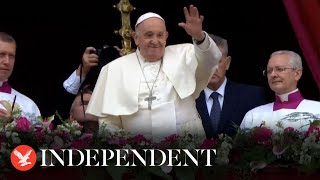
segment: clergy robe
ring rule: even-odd
[[[145,65],[148,64],[141,55],[139,49],[135,52],[117,59],[103,67],[100,73],[86,112],[98,116],[100,128],[104,122],[109,130],[113,130],[121,128],[134,134],[142,134],[154,140],[159,140],[167,136],[174,134],[184,135],[186,133],[203,136],[205,135],[201,120],[196,109],[195,100],[206,86],[209,80],[215,71],[215,66],[219,61],[221,57],[221,53],[213,40],[207,34],[205,40],[201,45],[185,43],[187,44],[182,44],[167,46],[162,60],[151,64],[154,68],[144,71]],[[157,97],[152,103],[152,109],[148,111],[147,102],[143,100],[147,98],[153,82],[155,82],[152,93]],[[156,76],[159,67],[161,67],[158,78]],[[154,74],[153,80],[148,79]]]
[[[291,109],[285,108],[274,110],[274,102],[264,105],[255,108],[247,112],[240,126],[241,129],[248,128],[259,127],[265,121],[265,126],[270,128],[275,132],[283,130],[276,126],[277,122],[281,122],[284,128],[288,127],[292,127],[300,131],[307,131],[310,123],[309,121],[315,119],[316,117],[320,118],[320,102],[315,101],[311,100],[303,99],[298,105],[295,109]]]
[[[15,104],[20,106],[20,107],[22,111],[22,116],[24,116],[28,118],[31,122],[33,124],[37,122],[37,117],[41,116],[40,110],[33,100],[12,88],[11,89],[11,93],[6,93],[0,92],[0,100],[6,100],[10,102],[12,104],[14,100],[15,95],[16,97],[16,99]],[[6,109],[1,105],[0,103],[0,108]]]

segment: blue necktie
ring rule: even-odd
[[[213,133],[215,136],[218,135],[218,128],[220,117],[221,109],[220,104],[218,99],[219,95],[219,93],[215,92],[213,92],[210,96],[213,100],[212,108],[211,109],[210,116],[212,127],[214,132]]]

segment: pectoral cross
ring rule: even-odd
[[[149,93],[149,97],[148,97],[143,100],[148,101],[148,109],[151,110],[151,108],[152,100],[156,100],[156,96],[152,96],[152,93]]]

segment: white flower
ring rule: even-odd
[[[257,170],[262,169],[267,166],[267,165],[268,164],[263,161],[255,161],[250,163],[250,167],[253,168],[251,170],[252,172],[256,172]]]
[[[299,161],[300,164],[310,164],[310,163],[312,159],[310,155],[306,154],[303,152],[301,152],[300,155],[301,155]]]
[[[13,130],[17,124],[16,121],[11,121],[13,122],[9,123],[5,126],[5,131],[13,131]]]
[[[5,135],[6,135],[6,138],[9,138],[11,136],[12,132],[11,131],[7,131]]]
[[[286,146],[282,144],[277,144],[279,145],[274,145],[272,149],[273,153],[277,156],[279,156],[283,154],[288,148],[290,146]]]
[[[20,135],[16,132],[12,132],[11,136],[16,137],[18,137]]]
[[[81,135],[81,131],[79,130],[75,131],[74,134],[78,136]]]
[[[20,144],[21,143],[21,139],[17,136],[12,136],[11,139],[12,137],[13,144]]]
[[[127,144],[121,148],[125,149],[131,149],[133,147],[129,144]]]
[[[0,133],[4,133],[5,131],[5,127],[4,126],[0,126]]]

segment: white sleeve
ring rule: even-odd
[[[252,110],[251,110],[247,112],[244,117],[241,124],[240,125],[240,129],[253,128],[253,119]]]
[[[84,80],[85,78],[84,76],[82,80],[81,81],[83,81],[80,83],[80,76],[77,76],[76,71],[76,69],[63,83],[63,87],[70,93],[75,95],[77,94],[79,89],[81,85],[81,84]]]

